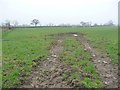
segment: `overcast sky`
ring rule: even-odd
[[[5,22],[3,21],[8,20],[12,21],[16,20],[20,23],[18,24],[30,24],[31,20],[35,18],[40,20],[41,24],[43,25],[51,23],[56,24],[62,24],[60,23],[68,24],[66,23],[74,24],[78,24],[82,21],[91,21],[92,23],[96,23],[101,24],[105,23],[110,20],[114,20],[113,21],[116,25],[118,21],[118,1],[120,1],[120,0],[0,0],[0,23]]]

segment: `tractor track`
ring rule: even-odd
[[[67,65],[63,63],[59,60],[59,56],[62,52],[63,51],[63,47],[62,42],[63,44],[64,39],[66,36],[70,36],[74,37],[83,44],[85,50],[87,50],[90,54],[91,52],[92,61],[96,68],[99,74],[101,79],[102,79],[104,86],[102,87],[107,88],[118,88],[118,69],[117,65],[113,65],[110,58],[102,54],[92,47],[89,42],[85,38],[83,34],[77,33],[60,33],[62,34],[58,34],[58,39],[57,37],[55,45],[53,45],[50,51],[50,56],[46,59],[48,60],[41,60],[38,66],[37,67],[28,78],[28,82],[27,80],[22,86],[21,84],[21,88],[73,88],[70,83],[68,83],[64,80],[63,79],[63,73],[68,72],[74,70],[70,65]]]
[[[103,87],[106,88],[118,88],[119,83],[118,82],[118,66],[117,64],[113,64],[110,58],[111,57],[106,56],[105,54],[101,54],[101,52],[100,52],[91,46],[89,41],[87,41],[87,38],[86,40],[83,34],[76,34],[79,36],[75,38],[80,41],[84,46],[84,49],[88,51],[90,54],[91,52],[92,60],[92,61],[96,68],[98,72],[99,73],[104,85]]]
[[[59,55],[62,51],[63,49],[62,44],[64,39],[64,35],[62,34],[58,34],[58,37],[55,44],[51,49],[50,52],[50,56],[46,59],[48,60],[41,60],[39,65],[38,66],[28,78],[29,82],[28,84],[28,81],[21,86],[21,88],[70,88],[71,86],[64,81],[62,75],[64,72],[71,71],[71,67],[67,65],[64,65],[59,59]]]

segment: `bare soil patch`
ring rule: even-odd
[[[70,71],[71,71],[71,67],[67,65],[64,65],[59,59],[59,55],[62,51],[63,50],[62,43],[64,39],[64,35],[63,34],[59,34],[53,47],[51,48],[50,53],[49,59],[48,57],[47,60],[41,60],[40,63],[30,76],[29,75],[28,80],[26,83],[25,82],[23,86],[20,87],[23,88],[69,88],[71,87],[67,82],[66,84],[66,80],[65,82],[62,76],[63,74],[64,73]]]

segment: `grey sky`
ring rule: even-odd
[[[118,22],[118,1],[120,0],[0,0],[0,23],[5,22],[3,21],[8,20],[12,21],[16,20],[20,23],[18,24],[29,24],[31,20],[35,18],[39,19],[42,25],[49,24],[49,23],[58,24],[64,23],[67,24],[67,23],[74,24],[78,24],[82,21],[91,21],[92,23],[96,23],[100,24],[105,23],[110,20],[114,20],[113,21],[116,25]]]

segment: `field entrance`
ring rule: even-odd
[[[89,42],[85,39],[84,34],[71,32],[73,33],[65,33],[57,34],[57,35],[56,39],[51,49],[49,50],[50,54],[48,58],[43,60],[40,58],[33,60],[33,63],[36,62],[34,63],[38,62],[38,64],[34,69],[32,73],[28,78],[29,79],[21,84],[24,84],[20,87],[25,88],[73,88],[77,87],[82,88],[99,88],[101,87],[114,88],[112,87],[117,88],[118,84],[117,77],[118,79],[117,73],[118,69],[117,66],[113,65],[110,58],[102,54],[90,46]]]

